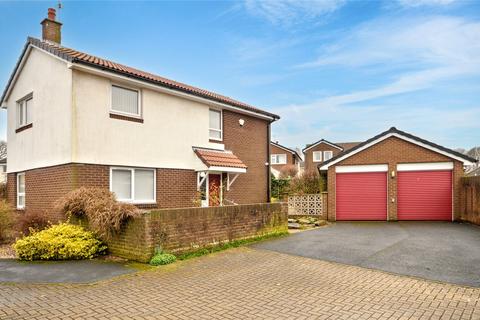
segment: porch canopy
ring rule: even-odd
[[[231,186],[238,176],[239,174],[246,173],[247,167],[232,151],[226,150],[219,150],[204,148],[194,147],[193,149],[198,158],[199,158],[208,169],[200,171],[205,173],[202,178],[207,176],[210,173],[227,173],[227,190],[229,190]],[[197,188],[203,183],[203,179],[199,179]]]

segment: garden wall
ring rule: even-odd
[[[475,177],[463,177],[461,180],[461,203],[460,207],[461,213],[461,220],[470,222],[475,224],[480,225],[480,176]]]
[[[287,205],[282,203],[265,203],[260,204],[225,206],[221,207],[198,208],[162,209],[150,211],[142,217],[129,221],[120,232],[107,243],[110,251],[113,255],[143,262],[149,261],[156,248],[175,253],[181,253],[191,251],[229,241],[249,238],[257,236],[278,233],[287,231]]]

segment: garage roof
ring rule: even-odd
[[[434,143],[423,139],[409,133],[399,130],[392,126],[390,129],[381,133],[334,157],[324,162],[319,166],[319,170],[326,170],[331,166],[345,159],[370,147],[388,138],[393,136],[420,146],[444,155],[456,160],[463,162],[464,165],[471,165],[477,162],[477,160],[461,153]]]

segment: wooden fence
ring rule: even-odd
[[[298,195],[288,196],[288,214],[291,215],[314,216],[317,216],[325,220],[327,216],[327,192],[315,194]]]
[[[480,175],[475,177],[462,177],[461,203],[461,219],[475,224],[480,225]]]

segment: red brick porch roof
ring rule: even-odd
[[[194,151],[204,164],[208,167],[224,167],[235,168],[246,169],[247,167],[239,158],[230,151],[225,150],[225,151],[209,149],[198,148],[194,148]]]

